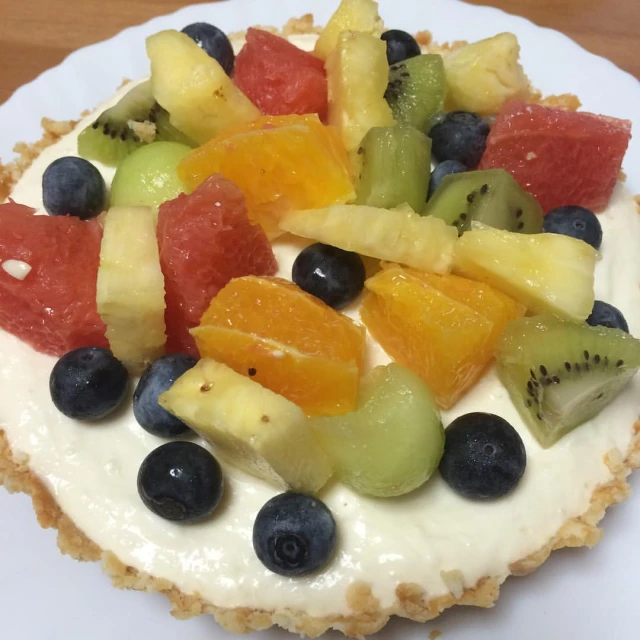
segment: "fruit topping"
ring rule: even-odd
[[[378,37],[364,33],[347,31],[340,34],[336,48],[326,61],[329,100],[328,121],[339,130],[345,147],[348,153],[357,149],[368,130],[373,127],[393,126],[395,123],[391,109],[384,97],[388,85],[389,69],[386,58],[385,45]]]
[[[183,133],[170,124],[168,113],[156,102],[152,92],[150,80],[134,85],[114,106],[101,113],[93,123],[85,128],[78,137],[78,154],[84,158],[98,161],[111,166],[116,166],[133,151],[148,143],[155,141],[174,141],[194,146],[193,142]]]
[[[527,235],[485,227],[469,231],[460,238],[455,248],[454,271],[466,277],[486,282],[523,304],[533,313],[549,312],[573,320],[584,320],[591,312],[594,300],[594,270],[598,254],[592,247],[583,242],[567,236],[543,233]]]
[[[327,23],[316,42],[314,54],[324,61],[337,45],[341,32],[348,31],[361,32],[379,37],[383,30],[383,23],[378,13],[378,3],[374,0],[341,0],[340,4]]]
[[[160,267],[156,234],[155,212],[150,207],[112,207],[105,217],[97,281],[97,309],[107,327],[106,335],[112,352],[134,373],[139,373],[164,352],[166,338],[164,317],[165,309],[163,276]]]
[[[159,437],[170,438],[185,434],[189,428],[185,423],[169,413],[159,405],[158,399],[160,395],[169,389],[178,378],[197,363],[197,359],[191,355],[175,353],[161,357],[151,364],[143,373],[136,387],[133,398],[133,413],[138,423],[148,432]]]
[[[366,275],[364,263],[358,254],[320,243],[316,243],[307,247],[298,255],[293,264],[292,271],[292,281],[304,291],[318,298],[334,309],[341,309],[357,298],[362,291]]]
[[[343,145],[336,131],[323,125],[316,115],[293,115],[289,116],[264,116],[249,125],[229,130],[209,143],[195,150],[180,163],[178,170],[179,176],[188,189],[194,189],[214,173],[220,173],[237,184],[244,192],[250,217],[260,223],[268,234],[276,234],[279,217],[290,210],[322,207],[351,200],[355,195],[351,179],[349,161]]]
[[[481,162],[480,169],[503,168],[512,173],[520,185],[535,196],[545,212],[571,203],[599,211],[606,207],[616,183],[631,135],[631,122],[582,112],[575,112],[512,101],[501,110],[487,140],[487,148]]]
[[[327,116],[327,81],[323,62],[315,56],[298,48],[285,39],[261,29],[248,28],[245,43],[237,58],[234,79],[235,83],[264,114],[278,115],[318,113],[322,120]]]
[[[474,500],[493,500],[509,494],[518,484],[526,469],[526,451],[520,435],[505,419],[493,414],[476,412],[463,415],[454,420],[446,429],[444,451],[439,470],[444,481],[455,491],[466,498]]]
[[[520,47],[516,36],[511,33],[502,33],[495,36],[455,49],[444,55],[444,62],[451,106],[455,108],[474,112],[483,115],[495,115],[506,101],[516,98],[526,98],[530,92],[530,84],[519,62]]]
[[[215,450],[230,463],[282,489],[290,489],[310,493],[318,491],[332,474],[326,455],[313,441],[307,419],[300,408],[283,397],[267,389],[248,377],[239,374],[223,364],[204,358],[186,372],[158,399],[161,406],[187,424],[215,446]]]
[[[185,26],[181,31],[188,36],[210,56],[217,61],[224,70],[227,75],[232,76],[234,71],[234,67],[235,55],[230,41],[226,34],[216,26],[203,22],[197,22]]]
[[[552,210],[544,216],[543,230],[548,233],[553,233],[565,235],[576,238],[583,241],[592,246],[596,250],[600,248],[602,240],[602,228],[598,219],[592,211],[583,207],[577,206],[564,206]]]
[[[408,208],[388,210],[365,206],[345,205],[288,214],[281,219],[280,226],[285,231],[370,257],[401,263],[421,270],[445,273],[451,269],[454,247],[457,237],[457,230],[437,218],[420,216]]]
[[[247,215],[243,193],[236,185],[215,174],[189,195],[183,195],[160,206],[157,230],[161,266],[165,282],[167,352],[184,352],[195,356],[198,352],[188,330],[197,325],[212,298],[233,278],[248,275],[274,275],[277,269],[277,263],[270,244],[260,226],[252,223]]]
[[[385,92],[385,98],[390,106],[395,119],[399,124],[412,126],[425,133],[429,131],[432,120],[436,114],[443,110],[446,91],[446,83],[442,58],[438,55],[427,54],[417,56],[405,61],[392,65],[389,70],[388,86]]]
[[[214,512],[222,497],[224,484],[221,466],[211,453],[204,448],[192,442],[176,441],[167,443],[155,449],[145,458],[140,467],[137,480],[138,492],[145,506],[155,514],[169,521],[188,523],[198,522],[207,518]]]
[[[366,205],[383,208],[392,208],[406,203],[415,210],[421,210],[426,199],[431,162],[431,141],[426,135],[411,127],[393,126],[395,127],[373,127],[365,136],[358,151],[361,163],[360,178],[356,189],[357,195],[356,204]]]
[[[84,222],[73,216],[48,216],[34,215],[34,209],[10,201],[0,205],[0,264],[6,268],[0,269],[0,327],[43,353],[59,356],[73,349],[84,346],[107,346],[105,327],[96,309],[96,283],[102,230],[96,220]],[[31,268],[23,280],[13,276],[6,267],[9,260],[18,261]]]
[[[602,326],[620,330],[629,333],[629,329],[628,324],[622,313],[614,306],[599,300],[595,300],[593,308],[589,316],[585,321],[592,326]]]
[[[206,142],[229,127],[254,120],[260,115],[259,111],[251,102],[233,83],[219,63],[202,49],[187,35],[173,30],[166,30],[153,35],[147,38],[147,53],[151,63],[151,81],[153,96],[161,106],[169,112],[171,124],[199,144]]]
[[[473,227],[472,222],[479,222],[494,228],[526,234],[541,233],[543,226],[543,211],[533,196],[522,189],[511,175],[505,170],[496,169],[483,171],[474,171],[451,174],[442,178],[438,188],[428,202],[423,214],[440,218],[456,227],[460,235]]]
[[[78,157],[66,156],[53,161],[45,170],[42,177],[42,195],[44,207],[51,216],[69,215],[85,220],[95,217],[103,211],[106,205],[107,193],[105,182],[100,173],[90,162]]]
[[[49,385],[52,402],[60,412],[73,419],[90,421],[102,419],[119,407],[127,394],[129,376],[125,367],[108,349],[97,347],[82,347],[64,354],[55,364],[51,372]]]
[[[430,199],[440,185],[445,176],[467,172],[469,171],[468,167],[460,162],[455,160],[446,160],[437,164],[431,173],[428,192],[428,199]]]
[[[275,278],[244,277],[235,279],[219,292],[203,315],[198,328],[191,330],[201,355],[223,362],[239,373],[252,376],[256,381],[300,406],[307,414],[330,415],[343,413],[355,407],[360,371],[364,355],[365,329],[290,282]]]
[[[312,419],[312,426],[316,438],[329,456],[339,479],[359,493],[370,496],[390,498],[408,493],[424,484],[437,468],[443,451],[444,433],[439,413],[430,390],[422,380],[408,370],[396,364],[375,368],[362,379],[356,408],[353,412],[338,416]]]
[[[418,375],[428,384],[439,406],[450,409],[463,394],[477,382],[493,358],[497,342],[508,322],[522,315],[524,309],[505,295],[485,284],[450,275],[440,276],[389,266],[366,282],[366,287],[369,292],[361,307],[361,316],[370,333],[393,359]]]
[[[336,541],[336,524],[331,512],[323,502],[311,496],[298,493],[288,492],[276,496],[267,502],[259,511],[254,522],[253,531],[253,547],[258,558],[271,572],[288,577],[295,577],[310,574],[323,567],[330,559],[333,554]]]
[[[446,160],[454,160],[462,163],[470,169],[475,169],[479,163],[485,150],[487,137],[490,131],[488,122],[476,114],[464,111],[454,111],[447,114],[430,129],[429,134],[432,140],[432,149],[434,157],[437,162],[442,162]]]
[[[550,315],[519,319],[509,325],[499,344],[497,358],[499,374],[522,418],[543,447],[548,447],[578,426],[594,417],[618,395],[640,367],[640,341],[621,330],[564,321]]]
[[[174,142],[154,142],[134,151],[121,162],[116,171],[111,185],[110,200],[111,206],[148,206],[156,208],[165,201],[172,199],[184,191],[177,175],[177,166],[180,160],[192,150],[189,146]]]
[[[421,54],[421,50],[419,45],[413,36],[403,30],[393,29],[382,33],[381,38],[386,44],[386,53],[389,66]]]

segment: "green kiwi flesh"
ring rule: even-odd
[[[446,176],[442,181],[424,208],[424,215],[430,215],[441,218],[447,223],[457,227],[460,235],[471,228],[472,220],[497,229],[527,234],[541,233],[543,223],[543,212],[541,207],[533,196],[521,188],[511,174],[503,169],[491,169],[480,171],[472,171]]]
[[[561,320],[553,316],[535,316],[519,319],[509,323],[498,345],[497,356],[498,373],[521,416],[537,440],[544,448],[548,448],[577,427],[594,417],[618,395],[640,367],[640,341],[621,330]]]
[[[360,178],[356,188],[356,204],[385,208],[392,208],[406,203],[418,212],[424,203],[428,189],[431,155],[431,139],[413,127],[397,126],[395,127],[375,127],[369,130],[358,149],[361,162]]]
[[[446,93],[446,82],[443,61],[441,55],[431,54],[423,54],[392,65],[389,72],[389,81],[385,97],[392,110],[394,117],[399,124],[412,126],[426,133],[430,128],[433,117],[443,110]]]
[[[78,154],[86,159],[98,161],[111,166],[117,166],[121,161],[135,150],[148,143],[161,140],[178,142],[192,146],[196,145],[169,123],[168,113],[157,104],[152,94],[150,80],[137,85],[123,96],[116,104],[100,114],[95,121],[81,132],[78,139]]]

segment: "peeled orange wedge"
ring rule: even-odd
[[[488,285],[452,275],[431,274],[387,264],[384,269],[365,283],[369,292],[361,308],[361,317],[372,335],[392,358],[423,378],[431,389],[439,406],[446,409],[454,405],[477,381],[493,358],[497,342],[508,322],[524,314],[524,307]]]
[[[354,410],[365,345],[365,332],[363,328],[289,282],[276,278],[247,276],[233,280],[219,292],[203,315],[199,326],[191,331],[202,357],[210,357],[253,379],[269,389],[282,395],[298,405],[309,415],[335,415]]]
[[[194,189],[212,174],[219,173],[236,183],[244,191],[250,216],[262,225],[266,232],[273,236],[278,233],[278,221],[282,214],[299,209],[312,209],[345,202],[355,197],[347,154],[336,130],[321,123],[317,115],[292,115],[288,116],[264,116],[253,122],[232,128],[192,152],[178,165],[178,176],[189,191]]]

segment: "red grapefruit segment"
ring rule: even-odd
[[[242,191],[233,183],[218,174],[210,177],[190,195],[183,194],[161,205],[157,229],[161,266],[165,279],[167,352],[183,352],[199,355],[189,330],[197,325],[213,297],[233,278],[250,275],[274,275],[277,270],[277,263],[270,244],[261,227],[249,220]]]
[[[108,346],[105,336],[106,327],[98,314],[96,306],[96,282],[102,231],[96,220],[82,221],[75,217],[34,215],[33,209],[11,201],[0,206],[0,265],[14,259],[26,263],[31,269],[22,280],[0,268],[0,327],[16,336],[40,352],[57,356],[82,346]]]
[[[584,112],[573,112],[515,101],[511,101],[504,106],[497,118],[487,141],[487,147],[480,164],[479,169],[503,168],[511,172],[520,185],[536,197],[545,212],[563,205],[580,205],[599,212],[607,206],[621,169],[622,162],[631,137],[631,122]]]
[[[317,113],[323,120],[326,118],[328,97],[326,76],[323,62],[310,53],[303,51],[283,38],[257,28],[250,28],[247,32],[246,43],[236,58],[234,74],[234,80],[236,84],[265,115],[283,115]]]

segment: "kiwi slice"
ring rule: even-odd
[[[499,343],[497,353],[498,372],[520,414],[532,433],[543,447],[548,448],[569,432],[595,416],[615,398],[640,367],[640,341],[620,330],[560,320],[553,316],[534,316],[513,321],[507,327]]]
[[[81,157],[90,160],[95,160],[111,166],[116,166],[133,151],[148,143],[161,140],[178,142],[192,146],[196,146],[192,141],[169,122],[169,115],[153,98],[150,80],[136,86],[128,92],[113,106],[101,113],[95,121],[81,132],[78,139],[78,152]]]
[[[431,149],[431,139],[413,127],[398,126],[396,127],[375,127],[369,130],[358,149],[361,162],[360,178],[356,188],[356,204],[385,208],[392,208],[405,203],[419,211],[423,206],[428,189],[430,173]]]
[[[543,212],[541,207],[533,196],[521,188],[511,174],[503,169],[492,169],[481,171],[472,171],[449,175],[444,178],[424,209],[424,215],[431,215],[457,227],[460,235],[470,229],[472,220],[497,229],[527,234],[541,233],[543,223]]]
[[[392,110],[394,117],[399,124],[412,126],[425,133],[429,131],[433,117],[443,110],[446,93],[446,82],[443,61],[441,55],[431,54],[423,54],[392,65],[389,72],[389,82],[385,93],[385,97]]]

